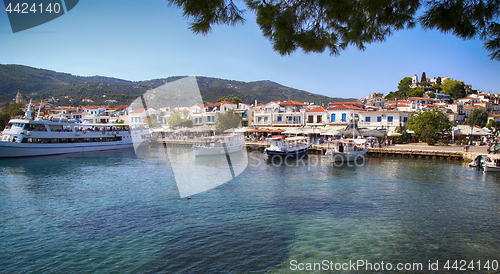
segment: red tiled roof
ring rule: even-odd
[[[355,110],[359,110],[363,111],[366,110],[359,107],[357,107],[353,105],[338,105],[330,108],[327,109],[330,110],[339,110],[346,109]]]
[[[143,109],[145,108],[140,108],[132,112],[130,113],[132,114],[141,113],[148,109],[149,108]]]
[[[124,105],[121,105],[111,108],[115,110],[118,109],[126,109],[130,106]]]
[[[297,101],[289,100],[291,101],[280,102],[279,105],[282,106],[306,106],[308,105]]]
[[[354,102],[337,102],[329,103],[329,106],[334,105],[350,105],[361,104],[357,101],[352,101]]]
[[[409,98],[410,102],[412,100],[419,100],[417,99],[426,100],[434,100],[432,98],[420,97],[411,97]]]
[[[309,112],[324,112],[328,109],[322,106],[318,106],[320,107],[317,107],[313,109],[306,111]]]

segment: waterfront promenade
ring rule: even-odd
[[[460,160],[472,160],[478,155],[483,155],[487,154],[487,146],[470,146],[468,152],[464,152],[464,146],[437,146],[439,145],[431,146],[424,144],[397,144],[386,147],[378,148],[370,148],[370,155],[386,155],[404,157],[419,157],[438,158]],[[246,141],[246,148],[252,150],[264,150],[265,147],[268,146],[268,142],[262,141]],[[159,142],[163,142],[169,145],[177,145],[184,146],[193,144],[193,140],[165,140],[159,139]],[[325,143],[320,145],[313,143],[310,153],[319,154],[324,154],[329,145]],[[500,158],[500,154],[489,154],[489,157],[494,158]]]
[[[478,155],[483,155],[487,154],[487,146],[470,146],[467,153],[464,150],[464,146],[432,146],[420,144],[397,144],[384,149],[392,151],[416,151],[433,152],[456,153],[462,153],[464,159],[474,159]],[[500,154],[489,154],[489,157],[496,158],[500,158]]]

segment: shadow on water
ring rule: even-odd
[[[161,228],[175,220],[172,213],[156,206],[152,206],[127,204],[128,205],[118,205],[106,207],[97,211],[91,212],[69,220],[60,226],[62,229],[75,236],[85,238],[110,239],[108,238],[138,234],[147,233],[153,230]]]
[[[359,203],[347,201],[338,201],[327,197],[319,198],[300,196],[296,196],[292,197],[284,197],[276,199],[272,203],[273,206],[285,211],[294,213],[307,215],[313,213],[329,213],[335,218],[364,218],[367,216],[372,216],[377,213],[377,209],[374,205],[366,203]]]
[[[235,273],[243,269],[247,272],[264,272],[273,268],[279,267],[288,256],[288,246],[293,239],[293,235],[286,232],[265,226],[241,225],[219,223],[212,225],[190,229],[180,233],[168,240],[161,251],[161,258],[157,259],[161,263],[146,271],[146,273]]]
[[[120,165],[132,158],[136,158],[134,151],[132,148],[95,152],[75,153],[59,155],[22,158],[0,159],[0,168],[5,172],[21,173],[26,176],[35,177],[46,176],[54,176],[74,172],[75,169],[80,167],[97,166]]]

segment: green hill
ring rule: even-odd
[[[98,76],[86,77],[19,65],[0,65],[0,102],[11,102],[18,90],[25,98],[30,98],[36,101],[53,97],[58,105],[71,105],[106,104],[110,105],[129,104],[136,98],[150,89],[184,77],[179,76],[141,81],[131,81],[108,77]],[[302,102],[326,103],[352,100],[352,98],[333,98],[287,87],[271,81],[246,82],[207,77],[196,77],[201,94],[204,102],[215,102],[222,97],[230,98],[238,97],[245,103],[253,104],[256,100],[260,103],[266,103],[273,100],[278,101],[294,100]],[[95,103],[83,103],[81,99],[91,99]],[[116,100],[116,103],[105,103],[110,99]]]

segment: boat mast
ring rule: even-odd
[[[26,119],[27,117],[28,119],[31,118],[31,111],[32,101],[30,98],[30,102],[26,111],[25,112]]]
[[[40,115],[41,108],[42,102],[44,100],[41,100],[37,114],[36,118],[38,119]]]
[[[351,113],[351,120],[353,128],[353,139],[355,139],[355,134],[354,119],[354,113]]]

